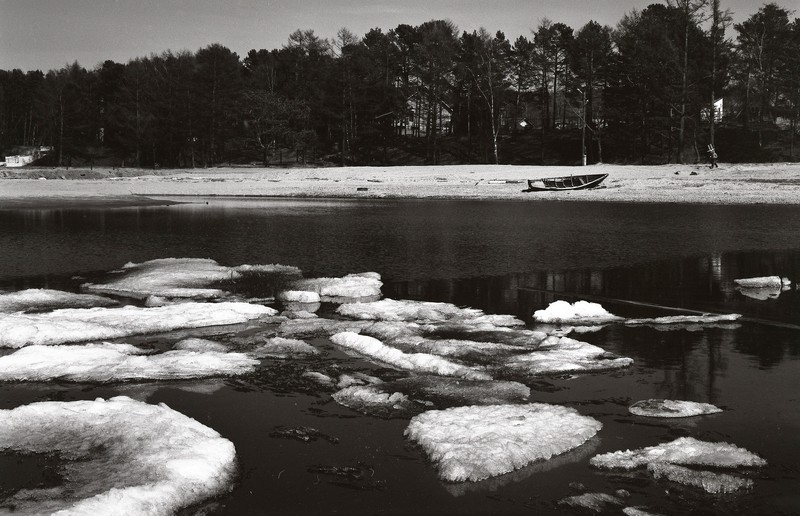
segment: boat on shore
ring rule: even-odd
[[[543,191],[563,191],[589,189],[599,186],[605,179],[609,175],[606,173],[598,174],[583,174],[549,178],[531,179],[528,180],[528,188],[522,192]]]

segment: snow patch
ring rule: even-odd
[[[687,417],[717,413],[723,410],[711,404],[688,401],[659,399],[649,399],[636,402],[630,406],[629,410],[632,414],[640,416],[666,418],[683,417]]]
[[[476,481],[510,472],[539,460],[545,460],[579,446],[595,435],[602,427],[601,423],[590,417],[582,416],[574,409],[546,404],[529,404],[525,405],[497,405],[461,407],[426,412],[412,418],[404,434],[419,444],[434,463],[441,478],[448,481]]]
[[[549,304],[546,309],[534,311],[533,318],[536,322],[543,323],[569,323],[592,324],[603,324],[611,322],[621,321],[623,318],[614,315],[607,311],[600,304],[579,300],[572,304],[563,300],[559,300]]]
[[[152,354],[128,344],[99,343],[84,345],[27,346],[9,355],[0,357],[0,381],[44,381],[57,380],[79,382],[104,382],[138,380],[170,380],[239,375],[253,371],[259,362],[244,354],[206,351],[173,350],[158,354]]]
[[[120,396],[107,400],[35,403],[10,410],[0,410],[0,442],[3,449],[26,453],[55,453],[67,461],[59,471],[66,484],[51,489],[26,489],[5,500],[5,505],[13,505],[16,512],[28,514],[54,513],[60,511],[71,514],[130,514],[171,515],[180,509],[226,492],[232,485],[236,466],[234,445],[213,430],[163,405],[151,405]]]
[[[139,334],[162,332],[179,329],[243,323],[256,318],[277,314],[276,310],[260,305],[230,302],[222,303],[196,303],[192,302],[151,308],[142,308],[131,306],[116,308],[62,309],[47,313],[35,314],[0,314],[0,347],[17,348],[30,345],[49,345],[65,343],[118,338]]]

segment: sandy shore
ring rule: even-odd
[[[779,163],[775,164],[723,164],[714,171],[703,165],[624,166],[616,165],[596,165],[584,167],[491,166],[483,165],[382,167],[300,168],[224,168],[181,170],[152,170],[70,169],[5,169],[0,180],[0,208],[113,205],[141,205],[164,202],[166,198],[180,199],[186,196],[258,196],[332,198],[430,198],[453,199],[575,200],[585,201],[730,204],[800,204],[800,164]],[[601,188],[582,191],[525,193],[526,179],[598,172],[610,174]]]

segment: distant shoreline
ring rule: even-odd
[[[380,199],[447,199],[498,200],[509,199],[534,202],[539,200],[711,204],[749,204],[800,205],[800,163],[771,163],[767,164],[721,164],[720,168],[711,170],[705,165],[594,165],[585,167],[484,165],[380,167],[284,168],[224,168],[164,170],[95,168],[47,169],[4,169],[0,178],[0,209],[139,206],[168,205],[193,197]],[[599,189],[567,192],[525,192],[527,179],[597,172],[608,173],[608,177]]]

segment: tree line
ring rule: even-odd
[[[342,28],[332,40],[320,38],[311,30],[296,30],[281,49],[252,49],[242,58],[218,42],[195,51],[166,52],[121,63],[108,60],[89,71],[76,63],[48,71],[0,70],[0,149],[7,154],[24,147],[50,146],[49,165],[90,164],[149,167],[192,167],[224,164],[325,163],[337,164],[470,163],[578,163],[584,154],[588,162],[686,163],[703,160],[708,145],[716,145],[725,160],[793,159],[800,108],[800,19],[775,3],[766,4],[740,24],[731,24],[731,13],[720,6],[720,0],[671,0],[625,14],[615,29],[592,21],[577,30],[544,18],[530,34],[511,41],[500,31],[461,32],[448,20],[434,20],[415,26],[402,24],[391,30],[373,29],[361,38]],[[714,109],[717,99],[723,99],[723,112]]]

